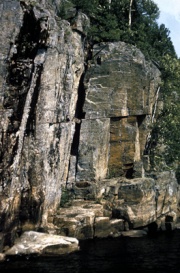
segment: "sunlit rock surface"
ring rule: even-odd
[[[94,185],[95,190],[92,187],[86,188],[86,196],[88,196],[87,192],[96,191],[96,199],[98,203],[92,200],[76,199],[72,201],[64,207],[60,208],[54,218],[54,223],[53,233],[76,237],[77,239],[94,238],[100,238],[109,237],[126,236],[126,232],[123,232],[130,229],[146,227],[151,231],[151,225],[153,222],[153,230],[172,230],[176,228],[176,223],[178,215],[178,185],[173,172],[163,172],[152,178],[152,177],[130,179],[122,178],[117,178],[104,180],[99,183],[98,188]],[[127,234],[129,236],[133,236],[133,232],[131,235]]]
[[[150,137],[151,127],[156,118],[157,103],[161,82],[159,70],[151,62],[147,62],[141,52],[135,47],[122,42],[97,44],[89,48],[86,37],[90,19],[72,6],[66,11],[65,20],[60,17],[61,1],[2,0],[0,6],[1,20],[0,39],[0,166],[0,252],[4,246],[11,247],[17,235],[25,231],[38,230],[82,239],[98,237],[119,236],[129,229],[155,224],[158,229],[174,229],[178,214],[179,188],[173,172],[151,173],[148,154],[148,141]]]
[[[96,45],[93,49],[93,59],[88,68],[84,81],[85,100],[82,109],[82,117],[83,117],[80,134],[78,159],[76,180],[97,180],[105,178],[108,176],[117,176],[124,175],[130,178],[136,176],[141,177],[143,174],[142,160],[153,113],[153,108],[156,103],[156,95],[159,89],[160,79],[160,72],[151,62],[147,62],[141,52],[136,48],[121,42],[109,43]]]
[[[27,232],[25,232],[20,238],[16,240],[14,246],[7,251],[6,251],[5,255],[28,255],[32,254],[43,255],[58,255],[70,253],[79,250],[78,240],[74,238],[60,236],[31,231]]]
[[[4,27],[1,31],[1,68],[0,83],[1,87],[0,100],[0,112],[1,116],[0,139],[1,143],[0,150],[1,159],[0,164],[0,187],[1,201],[0,212],[1,216],[0,229],[9,234],[5,240],[5,244],[13,241],[12,229],[16,230],[19,223],[23,224],[30,221],[32,226],[48,226],[48,213],[54,213],[60,202],[62,185],[65,185],[67,180],[71,148],[75,127],[75,116],[79,82],[84,69],[84,55],[83,40],[85,36],[83,28],[89,24],[89,20],[85,15],[81,14],[75,18],[76,27],[72,27],[68,21],[61,20],[55,13],[55,7],[49,5],[47,0],[31,5],[29,1],[3,1],[0,6],[1,12],[1,23]]]

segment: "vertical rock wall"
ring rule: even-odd
[[[145,148],[151,125],[154,118],[160,82],[160,72],[151,62],[147,62],[141,52],[136,48],[122,42],[101,44],[96,45],[88,51],[86,47],[86,31],[90,22],[86,16],[72,7],[66,14],[67,20],[62,20],[59,16],[61,1],[30,1],[3,0],[0,5],[1,19],[0,42],[1,49],[0,58],[0,198],[0,248],[4,245],[10,245],[14,240],[15,235],[22,230],[29,230],[50,229],[56,222],[57,211],[60,204],[60,200],[66,197],[62,195],[62,189],[67,188],[72,195],[74,199],[94,199],[103,198],[107,199],[107,204],[111,203],[114,215],[126,215],[128,220],[135,227],[148,224],[167,213],[176,214],[177,204],[177,187],[175,177],[170,173],[167,183],[163,179],[144,178],[147,167],[143,164],[145,155]],[[157,198],[155,185],[162,196]],[[113,181],[110,177],[118,177]],[[108,217],[113,212],[109,210]],[[153,209],[148,215],[149,208]],[[168,206],[170,197],[172,201]]]
[[[93,49],[93,59],[90,64],[84,82],[85,101],[83,107],[83,113],[85,118],[82,119],[76,180],[95,180],[117,176],[125,176],[129,178],[138,177],[142,177],[144,173],[142,164],[146,140],[150,129],[152,115],[160,82],[160,71],[151,63],[146,61],[140,51],[134,47],[121,42],[109,43],[96,45]]]
[[[1,12],[1,43],[0,106],[1,120],[0,135],[1,147],[0,154],[1,158],[0,165],[0,193],[1,197],[0,216],[0,231],[5,233],[5,244],[13,240],[13,229],[17,230],[19,226],[23,224],[32,228],[47,226],[48,216],[59,206],[61,195],[61,186],[66,184],[68,174],[70,153],[75,127],[74,119],[78,94],[79,81],[84,70],[84,29],[88,24],[88,18],[82,14],[77,15],[74,19],[76,26],[73,31],[69,22],[61,20],[55,13],[51,4],[46,1],[39,3],[28,1],[3,1],[0,6]]]

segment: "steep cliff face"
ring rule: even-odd
[[[0,44],[1,50],[0,63],[0,114],[1,118],[0,137],[0,231],[2,235],[1,247],[12,243],[17,233],[23,230],[53,229],[57,233],[61,233],[59,219],[56,215],[61,199],[66,198],[65,194],[71,199],[84,199],[101,200],[105,205],[102,209],[101,217],[108,213],[108,217],[120,218],[118,223],[122,223],[121,219],[135,223],[133,227],[146,225],[156,220],[163,215],[176,213],[177,207],[177,187],[175,178],[170,173],[167,183],[161,180],[149,178],[144,180],[145,172],[148,168],[147,159],[145,149],[157,101],[160,81],[160,71],[150,62],[146,62],[141,52],[136,48],[121,42],[100,44],[89,50],[85,49],[86,30],[89,24],[88,17],[72,8],[69,16],[71,24],[56,15],[61,1],[19,1],[4,1],[0,4],[1,18],[1,39]],[[168,191],[157,207],[157,201],[156,188],[163,193]],[[95,213],[91,220],[90,230],[94,230],[93,226]],[[146,204],[147,198],[149,203],[145,210],[140,209]],[[83,238],[95,236],[91,234],[82,236]],[[76,236],[77,229],[71,235]],[[118,177],[112,181],[110,177]],[[63,215],[64,211],[58,212]]]
[[[1,230],[11,234],[13,227],[17,228],[20,222],[29,222],[39,226],[47,224],[47,215],[59,205],[61,194],[61,186],[66,183],[68,172],[71,146],[75,129],[74,119],[80,78],[84,68],[83,28],[88,24],[88,18],[84,15],[80,14],[76,16],[78,32],[74,26],[73,32],[69,22],[58,19],[51,6],[34,4],[34,6],[22,1],[4,1],[1,5],[1,24],[5,27],[1,31],[1,103],[0,107],[1,113],[1,161],[0,165],[1,173],[1,213]]]
[[[86,74],[85,81],[85,102],[83,108],[85,119],[82,120],[78,162],[77,180],[89,180],[89,178],[96,180],[104,178],[108,176],[119,176],[124,175],[130,178],[143,176],[142,161],[152,116],[160,81],[160,74],[157,68],[153,65],[145,61],[144,57],[140,51],[133,47],[120,42],[118,43],[101,44],[94,47],[93,52],[93,61]]]

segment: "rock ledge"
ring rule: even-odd
[[[31,231],[26,231],[28,232],[24,232],[22,236],[15,241],[15,245],[6,252],[5,255],[28,255],[32,254],[41,255],[59,255],[66,254],[79,250],[79,243],[77,239],[69,237],[54,235],[37,232]]]

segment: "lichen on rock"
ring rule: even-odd
[[[2,27],[1,31],[0,80],[0,114],[1,118],[0,133],[0,234],[0,251],[6,245],[11,246],[17,235],[24,231],[37,230],[84,239],[98,237],[119,236],[130,228],[139,228],[155,222],[158,229],[173,228],[177,218],[178,198],[179,188],[173,172],[151,173],[147,148],[152,124],[155,120],[161,75],[157,67],[150,61],[146,61],[140,50],[133,46],[121,42],[97,44],[89,48],[86,37],[89,20],[82,12],[70,8],[64,19],[60,17],[58,6],[61,1],[9,1],[4,1],[0,6]],[[62,196],[67,192],[66,199]]]

